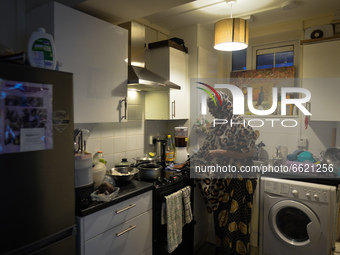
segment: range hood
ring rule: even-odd
[[[169,90],[170,89],[180,89],[180,86],[152,72],[145,67],[145,26],[135,21],[130,22],[119,25],[129,31],[128,62],[128,89],[134,89],[142,91]]]

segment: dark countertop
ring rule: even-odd
[[[137,180],[132,180],[131,182],[125,185],[116,185],[120,188],[118,196],[109,202],[105,202],[93,201],[92,202],[90,198],[88,203],[78,204],[76,206],[76,216],[82,217],[86,216],[113,205],[121,202],[128,199],[153,189],[153,183],[139,181]]]

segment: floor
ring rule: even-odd
[[[215,254],[215,244],[209,242],[205,242],[202,246],[198,248],[194,255],[211,255]],[[257,247],[253,247],[251,246],[250,250],[250,254],[253,255],[259,255]]]
[[[209,242],[205,242],[202,246],[198,248],[194,255],[208,255],[215,254],[215,244]]]

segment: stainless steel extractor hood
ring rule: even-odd
[[[164,90],[175,89],[180,89],[180,86],[156,74],[145,68],[145,26],[137,22],[133,21],[119,25],[129,31],[129,36],[128,67],[128,89],[134,89],[144,91]]]

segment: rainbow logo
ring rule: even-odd
[[[197,82],[197,83],[205,86],[211,90],[217,97],[222,107],[222,102],[220,97],[216,90],[211,86],[207,84],[201,82]],[[202,90],[206,92],[213,100],[216,106],[217,106],[217,103],[214,97],[210,91],[204,88],[198,87],[197,88]]]

